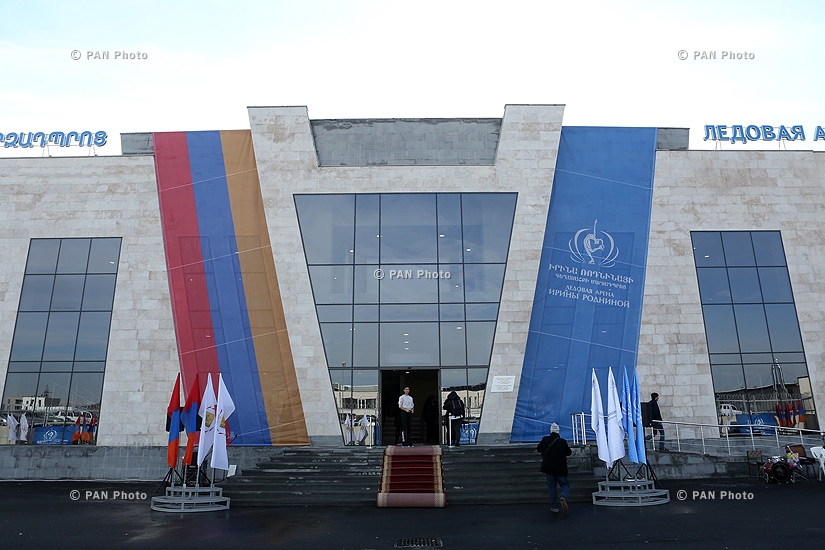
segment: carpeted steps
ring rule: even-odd
[[[378,507],[431,507],[440,508],[446,506],[441,458],[442,451],[439,446],[405,447],[392,446],[385,449],[384,453],[380,489],[375,501]]]

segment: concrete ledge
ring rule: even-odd
[[[477,436],[477,445],[483,446],[484,445],[510,445],[510,433],[506,432],[502,432],[500,433],[479,433]]]
[[[0,445],[0,480],[162,480],[168,471],[166,461],[167,447],[122,447],[39,445]],[[271,447],[229,447],[228,451],[229,463],[238,466],[238,470],[250,468],[278,453],[279,449]],[[180,457],[184,454],[185,448],[181,448]]]

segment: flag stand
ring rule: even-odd
[[[161,493],[161,489],[172,486],[173,487],[175,486],[176,478],[178,482],[183,482],[183,479],[174,467],[170,467],[166,475],[160,484],[155,492],[155,494]]]
[[[152,497],[151,510],[166,512],[191,512],[228,510],[230,506],[230,499],[223,496],[221,487],[216,487],[214,483],[214,468],[212,468],[212,478],[203,470],[203,463],[198,466],[191,465],[184,467],[188,470],[194,466],[197,470],[195,486],[187,486],[187,480],[183,478],[181,486],[167,486],[165,496]],[[210,484],[207,486],[201,486],[201,480]],[[167,477],[172,475],[170,471]]]
[[[219,380],[218,398],[216,402],[212,382],[211,375],[209,373],[203,399],[200,402],[199,414],[203,419],[198,451],[196,480],[194,487],[187,487],[185,479],[181,486],[167,486],[165,496],[152,497],[151,510],[166,512],[189,512],[229,510],[230,499],[222,494],[223,488],[215,486],[214,477],[215,466],[212,467],[212,479],[208,479],[203,470],[203,464],[211,449],[212,453],[211,465],[215,463],[217,448],[213,443],[216,434],[223,438],[222,447],[222,461],[219,461],[218,469],[225,469],[220,465],[226,462],[226,432],[221,432],[220,428],[229,424],[224,424],[235,408],[221,376]],[[192,430],[191,415],[187,424],[188,428],[187,433],[191,438]],[[201,477],[207,478],[209,486],[200,487]],[[187,403],[194,403],[195,398],[187,398]],[[189,393],[194,394],[196,385]],[[173,391],[173,399],[178,396]],[[171,469],[167,477],[172,476]],[[168,410],[175,411],[174,406]],[[199,455],[204,450],[204,456]],[[176,392],[178,387],[179,381],[176,385]]]
[[[608,470],[605,481],[598,483],[599,490],[592,493],[593,505],[629,507],[647,506],[664,504],[670,501],[670,494],[668,489],[657,489],[655,486],[656,476],[649,464],[639,464],[634,475],[630,470],[620,459]]]

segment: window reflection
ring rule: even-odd
[[[722,232],[722,239],[724,250],[725,263],[728,267],[739,266],[755,266],[754,253],[749,232]]]
[[[54,312],[50,314],[46,335],[43,359],[47,361],[66,360],[70,361],[74,359],[75,345],[77,338],[79,313],[71,312]]]
[[[330,372],[333,393],[338,411],[341,431],[345,445],[377,445],[380,441],[380,427],[378,421],[379,394],[378,389],[378,370],[361,370],[337,369]]]
[[[54,281],[54,275],[29,275],[24,278],[21,295],[19,311],[48,311],[50,306]]]
[[[63,239],[61,242],[57,266],[57,273],[86,273],[86,269],[88,261],[90,243],[90,239]]]
[[[717,232],[695,232],[691,233],[693,245],[695,262],[697,267],[701,267],[726,266],[722,247],[721,234]]]
[[[382,263],[437,263],[437,242],[435,196],[431,194],[383,194],[381,198],[381,214],[380,251]]]
[[[11,361],[40,361],[42,357],[46,328],[48,321],[48,313],[30,313],[20,312],[18,316],[12,343],[12,347],[10,357]]]
[[[35,444],[95,444],[117,268],[121,238],[86,238],[82,239],[36,239],[31,241],[4,391],[0,408],[0,416],[5,417],[10,414],[18,419],[25,413],[30,426],[27,442]]]
[[[780,234],[777,230],[754,232],[695,232],[691,234],[711,363],[711,369],[717,402],[730,404],[741,411],[773,415],[776,405],[784,403],[803,403],[809,414],[806,428],[818,429],[800,332]]]
[[[727,270],[723,268],[698,268],[697,275],[702,303],[731,303],[730,289],[728,281]]]
[[[438,262],[463,262],[463,240],[461,222],[461,196],[457,194],[439,194],[437,198],[438,218]]]
[[[54,293],[50,309],[53,311],[79,311],[81,308],[85,279],[85,275],[59,275],[55,277],[54,286]]]
[[[381,323],[380,328],[380,363],[382,367],[435,366],[439,364],[438,329],[438,322],[409,322],[407,323]]]
[[[54,274],[56,271],[57,259],[60,248],[60,239],[34,239],[30,244],[26,267],[26,274]]]
[[[117,273],[117,268],[120,252],[120,246],[121,242],[120,238],[94,238],[91,243],[87,273],[105,273],[112,274]]]
[[[464,262],[502,263],[506,262],[515,206],[516,196],[512,194],[483,194],[467,194],[462,196],[462,223],[464,242]]]
[[[295,195],[295,201],[306,257],[308,264],[351,264],[354,260],[354,219],[354,209],[355,203],[353,195]]]

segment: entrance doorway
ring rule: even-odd
[[[437,368],[428,370],[381,370],[381,414],[382,424],[380,445],[396,445],[400,443],[400,427],[398,401],[404,387],[410,387],[410,394],[414,400],[414,419],[411,437],[413,445],[439,444],[441,432],[441,405],[439,399],[439,380]]]

